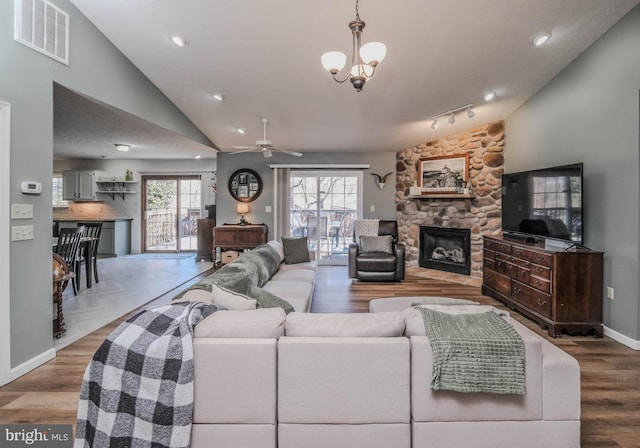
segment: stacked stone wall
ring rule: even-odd
[[[499,121],[475,128],[463,133],[406,149],[397,153],[397,173],[396,196],[397,218],[399,226],[399,240],[405,244],[407,265],[417,266],[419,254],[419,225],[435,226],[447,228],[471,228],[471,277],[482,277],[482,236],[501,234],[501,176],[504,171],[504,121]],[[470,199],[460,198],[410,198],[409,189],[417,179],[417,166],[419,160],[434,157],[469,154],[469,173]]]

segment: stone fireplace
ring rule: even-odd
[[[436,269],[456,273],[469,275],[471,270],[471,248],[470,239],[471,233],[470,229],[459,229],[428,226],[420,226],[419,253],[419,266],[427,268]]]
[[[421,236],[420,226],[429,226],[447,229],[464,229],[470,232],[470,266],[468,274],[477,278],[482,278],[482,236],[501,234],[501,176],[504,170],[504,122],[500,121],[486,124],[457,135],[453,135],[400,151],[396,156],[396,216],[398,221],[400,242],[405,243],[407,266],[420,266]],[[419,160],[444,156],[469,154],[469,173],[468,186],[471,190],[469,195],[443,194],[436,196],[425,195],[416,197],[410,195],[409,189],[417,179],[417,165]]]

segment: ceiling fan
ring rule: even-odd
[[[262,152],[263,156],[266,158],[272,157],[272,153],[273,151],[287,154],[299,157],[303,155],[302,153],[293,151],[289,151],[279,148],[273,147],[272,141],[266,139],[266,127],[269,120],[267,117],[262,117],[261,121],[263,124],[263,140],[256,140],[256,146],[233,146],[234,149],[239,149],[239,151],[233,152],[229,154],[235,154],[253,151]]]

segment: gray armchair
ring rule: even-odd
[[[398,242],[398,230],[397,221],[387,220],[379,220],[378,236],[390,235],[392,237],[391,252],[374,250],[365,252],[361,246],[360,241],[350,244],[349,249],[349,277],[364,281],[373,281],[377,282],[386,281],[400,281],[404,279],[405,275],[405,249],[404,245]]]

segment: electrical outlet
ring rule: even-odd
[[[12,236],[11,240],[14,241],[31,240],[34,238],[33,233],[33,225],[27,225],[25,226],[12,226]]]
[[[11,219],[29,219],[33,218],[33,204],[11,204]]]
[[[271,213],[272,211],[272,206],[268,205],[266,206],[265,207],[265,212],[267,213]]]
[[[614,300],[614,288],[612,287],[608,287],[607,285],[606,290],[607,298],[611,300]]]

